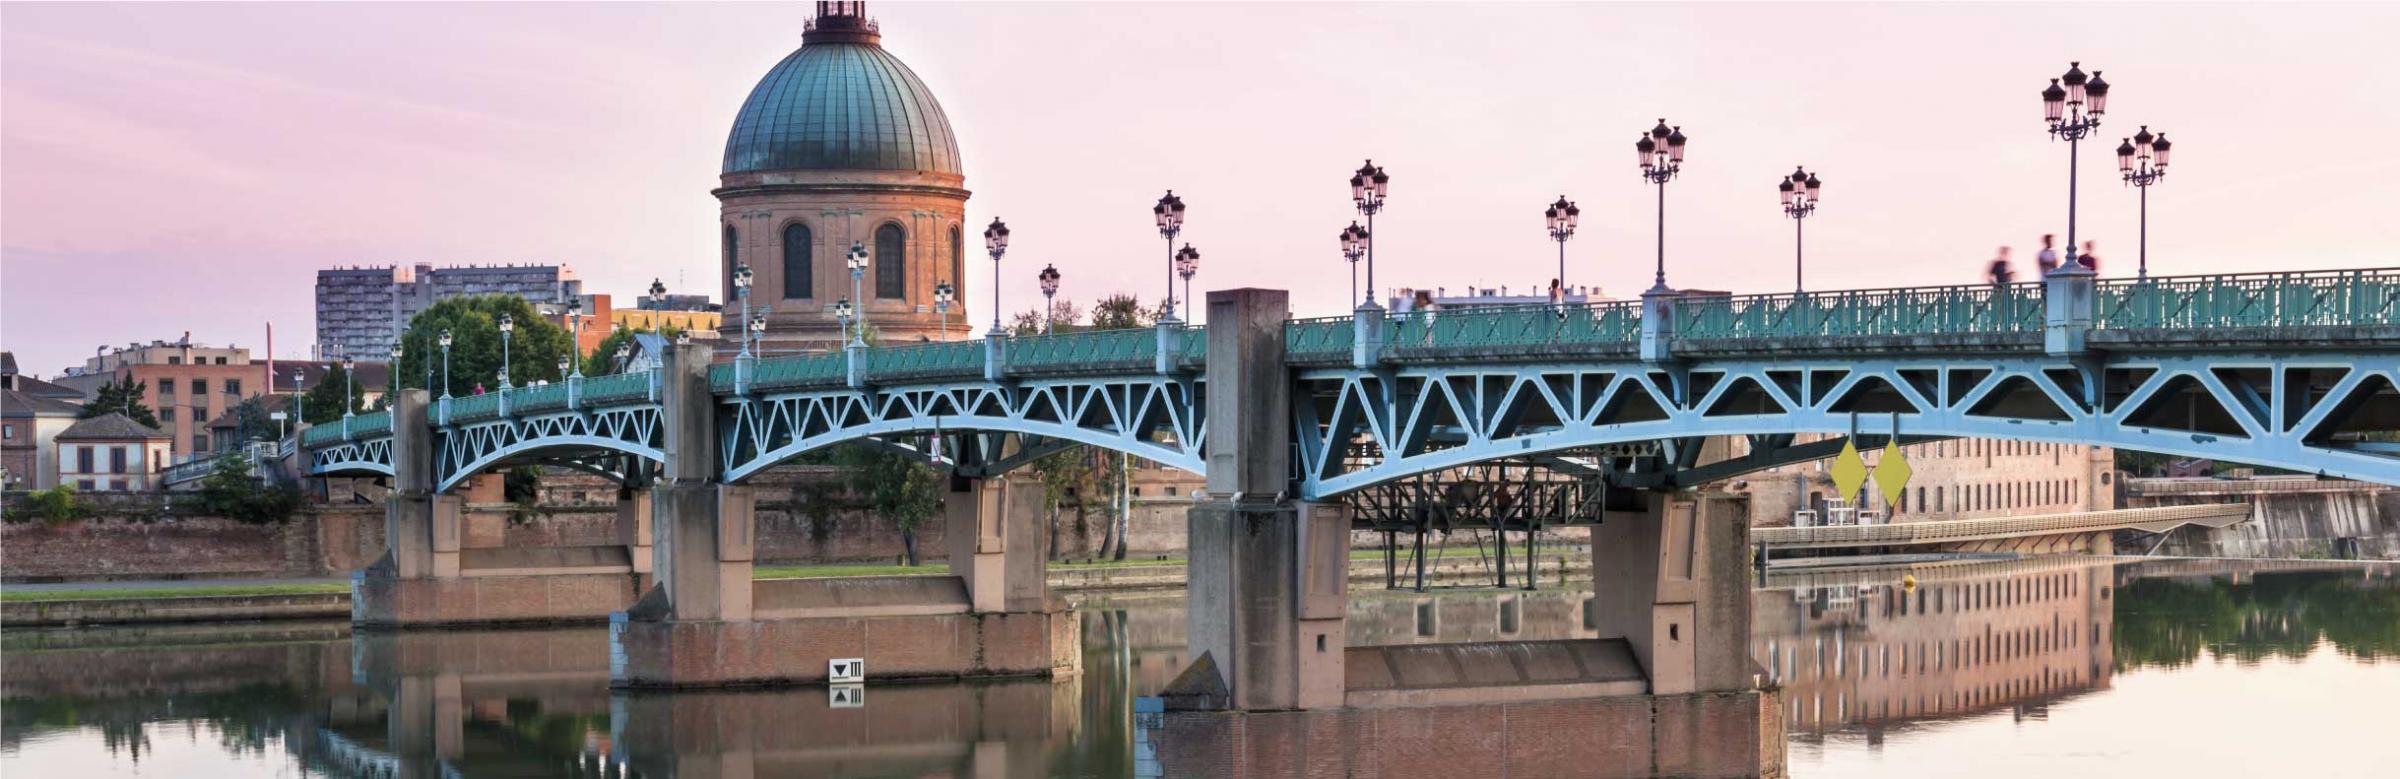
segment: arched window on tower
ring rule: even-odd
[[[872,259],[875,270],[875,292],[877,298],[904,298],[906,293],[905,272],[906,241],[902,228],[896,224],[886,223],[877,229],[875,235],[875,253]]]
[[[738,265],[738,236],[736,228],[729,223],[723,226],[722,240],[724,293],[726,299],[733,297],[732,285],[735,269]]]
[[[784,226],[782,237],[782,270],[783,298],[788,299],[802,299],[813,298],[813,236],[811,230],[805,225],[796,222]]]
[[[959,288],[963,273],[964,264],[963,253],[962,231],[959,226],[953,225],[949,232],[952,266],[948,280],[955,289]]]

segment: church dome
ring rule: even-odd
[[[904,63],[881,47],[875,21],[864,17],[863,2],[823,2],[804,35],[804,44],[769,71],[748,96],[736,118],[726,145],[723,174],[791,170],[892,170],[964,175],[953,131],[934,95]]]

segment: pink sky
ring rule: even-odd
[[[2152,266],[2160,274],[2393,266],[2400,241],[2399,61],[2388,49],[2400,5],[1547,5],[875,4],[887,44],[935,90],[961,136],[975,224],[1003,215],[1015,231],[1001,289],[1011,310],[1031,307],[1038,268],[1055,262],[1078,301],[1116,290],[1156,297],[1164,258],[1147,207],[1168,186],[1190,203],[1186,238],[1205,253],[1196,286],[1290,288],[1299,315],[1342,313],[1349,281],[1335,236],[1352,218],[1345,176],[1369,155],[1393,174],[1391,205],[1378,220],[1378,281],[1388,286],[1536,285],[1554,272],[1539,210],[1563,192],[1583,207],[1582,232],[1569,247],[1569,280],[1631,296],[1650,278],[1654,194],[1638,180],[1629,144],[1662,115],[1694,138],[1683,177],[1668,189],[1668,281],[1685,286],[1776,293],[1790,288],[1791,225],[1777,210],[1771,179],[1802,163],[1825,178],[1825,204],[1808,225],[1811,288],[1969,283],[1996,246],[2064,230],[2066,149],[2043,134],[2037,92],[2074,57],[2116,85],[2103,137],[2085,147],[2082,233],[2098,240],[2109,276],[2134,270],[2135,194],[2116,181],[2110,149],[2142,122],[2177,140],[2175,173],[2152,192]],[[268,320],[288,356],[311,338],[313,271],[336,264],[566,262],[596,291],[630,295],[659,275],[677,290],[715,290],[715,181],[730,119],[759,76],[797,45],[812,3],[635,5],[6,5],[0,32],[0,338],[33,372],[53,373],[103,344],[179,336],[258,347]],[[990,263],[969,263],[969,312],[988,319]]]

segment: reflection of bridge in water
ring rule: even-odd
[[[1754,598],[1751,651],[1771,684],[1782,686],[1787,729],[1819,735],[1848,726],[1883,727],[1904,722],[1973,714],[2014,706],[2034,706],[2065,696],[2107,687],[2113,664],[2113,561],[2087,558],[2039,558],[2002,561],[1966,562],[1777,576]],[[1904,575],[1915,576],[1914,587],[1901,583]]]

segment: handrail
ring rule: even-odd
[[[1553,305],[1468,306],[1391,314],[1391,348],[1404,353],[1415,350],[1521,346],[1579,346],[1633,344],[1640,338],[1642,309],[1641,301],[1602,301],[1589,303]]]
[[[2103,280],[2096,287],[2098,329],[2201,329],[2241,327],[2400,325],[2400,268],[2205,275]]]
[[[1012,371],[1033,368],[1049,368],[1153,361],[1157,356],[1158,338],[1153,327],[1060,332],[1043,335],[1009,337],[1007,344],[1007,364]]]
[[[2249,515],[2249,507],[2244,504],[2210,504],[2202,505],[2078,512],[2030,517],[2010,517],[1899,523],[1895,524],[1752,528],[1751,543],[1781,546],[1936,543],[2052,533],[2098,530],[2162,522],[2183,522]]]
[[[2039,282],[2002,285],[1975,285],[1728,296],[1685,296],[1677,300],[1677,337],[1692,339],[1780,338],[1843,336],[1901,336],[2039,332],[2044,322],[2044,291]]]

